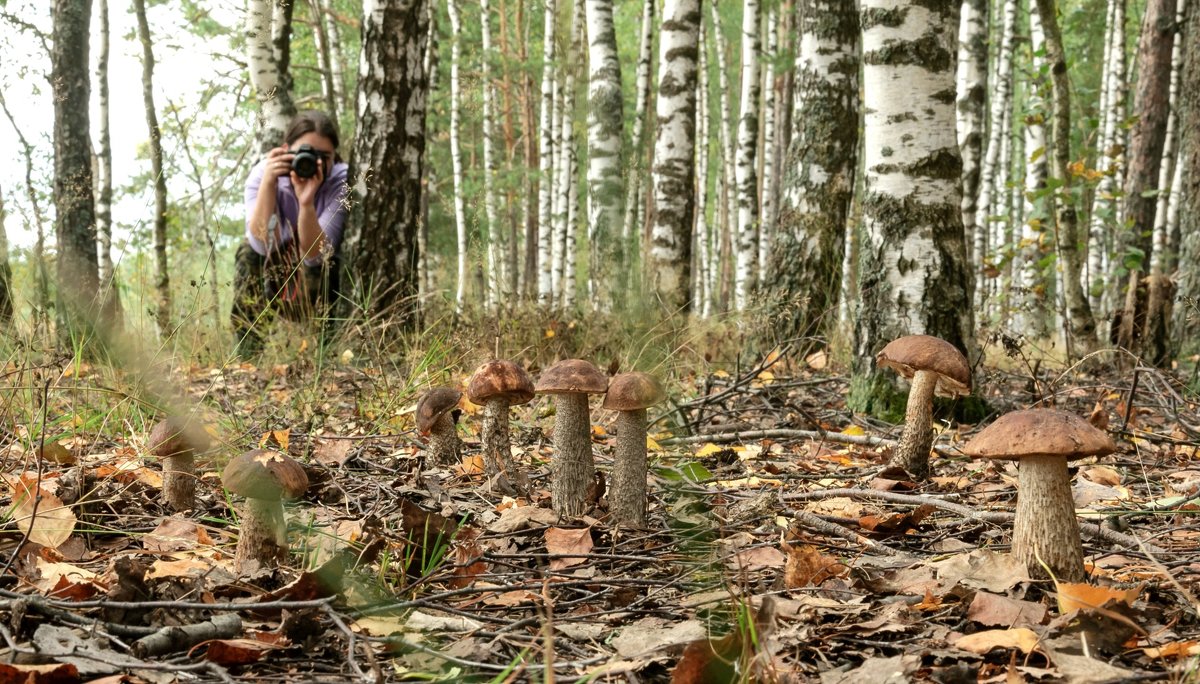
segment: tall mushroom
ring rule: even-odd
[[[604,394],[608,387],[608,378],[591,363],[578,359],[567,359],[548,368],[539,376],[535,389],[536,393],[555,395],[555,422],[553,432],[555,454],[552,464],[552,508],[563,517],[581,516],[586,510],[588,488],[593,484],[595,469],[591,445],[590,415],[588,401],[588,394]]]
[[[506,360],[494,360],[481,365],[476,371],[468,384],[467,395],[470,401],[484,406],[481,434],[485,471],[491,490],[509,493],[522,493],[527,490],[528,477],[513,463],[509,425],[509,406],[525,404],[532,400],[534,393],[533,382],[527,372],[514,362]]]
[[[224,471],[222,479],[225,488],[233,493],[247,498],[246,507],[242,514],[235,559],[237,571],[243,574],[253,574],[261,569],[287,561],[288,549],[283,501],[298,499],[308,489],[308,478],[302,466],[287,455],[269,450],[256,449],[244,453],[230,461]]]
[[[1029,409],[1006,414],[978,433],[961,451],[971,457],[1018,461],[1018,497],[1014,525],[1012,553],[1024,563],[1032,577],[1045,577],[1044,563],[1056,578],[1071,582],[1082,581],[1085,576],[1081,538],[1073,501],[1067,464],[1070,459],[1111,454],[1116,448],[1109,436],[1079,416],[1055,409]]]
[[[153,426],[147,441],[148,451],[162,460],[163,478],[162,492],[166,504],[176,512],[192,508],[195,504],[196,478],[194,460],[196,454],[208,450],[211,441],[202,427],[185,417],[172,416],[158,422]]]
[[[451,387],[436,387],[425,393],[418,403],[416,409],[416,424],[420,435],[430,437],[430,451],[437,462],[446,465],[457,464],[461,458],[461,444],[456,431],[456,409],[463,393]]]
[[[952,398],[969,394],[971,385],[971,373],[966,357],[951,344],[938,338],[926,335],[912,335],[899,338],[886,345],[877,355],[876,360],[878,366],[892,369],[911,382],[906,409],[905,423],[900,441],[889,464],[901,467],[916,479],[923,480],[929,476],[929,457],[933,439],[932,421],[932,401],[935,394]]]
[[[617,423],[617,436],[611,482],[608,498],[610,510],[614,521],[621,524],[638,527],[644,526],[646,517],[647,431],[646,409],[662,400],[664,396],[662,386],[655,377],[643,372],[629,372],[616,375],[610,380],[603,408],[618,412]]]

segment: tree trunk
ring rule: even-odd
[[[987,274],[997,260],[989,251],[999,246],[990,243],[993,217],[1000,214],[998,202],[1004,194],[1006,177],[1005,170],[1001,163],[1001,152],[1006,132],[1004,121],[1005,113],[1011,108],[1013,45],[1014,41],[1017,5],[1016,0],[1004,0],[1000,45],[998,49],[995,82],[991,84],[993,95],[991,101],[988,127],[989,131],[981,173],[978,202],[971,263],[974,274],[974,301],[976,309],[980,309],[988,299],[989,281]]]
[[[854,190],[859,126],[859,18],[855,3],[849,0],[807,0],[800,5],[799,42],[795,65],[791,145],[787,155],[778,227],[768,278],[773,298],[779,303],[778,334],[785,339],[803,336],[820,337],[829,327],[839,296],[847,219]]]
[[[0,89],[0,108],[4,113],[22,149],[22,159],[24,163],[24,185],[25,195],[32,212],[36,235],[32,257],[32,263],[35,286],[35,296],[33,310],[33,331],[36,335],[41,329],[49,330],[49,313],[51,306],[49,284],[49,276],[45,256],[45,239],[47,219],[39,198],[39,191],[33,180],[33,162],[35,151],[24,135],[8,107],[2,91]]]
[[[556,111],[559,130],[558,138],[557,199],[558,212],[555,218],[554,286],[555,302],[566,310],[574,306],[575,284],[575,239],[578,217],[578,157],[574,132],[575,98],[579,56],[583,53],[580,34],[583,28],[583,0],[571,0],[572,16],[569,29],[570,43],[561,67],[563,74],[560,97],[556,102]]]
[[[503,298],[506,281],[504,270],[508,241],[497,216],[495,177],[497,170],[495,155],[495,94],[493,89],[492,62],[494,58],[491,35],[490,0],[480,0],[482,45],[481,68],[482,108],[481,117],[483,144],[484,207],[486,220],[488,285],[487,290],[487,303],[493,310]]]
[[[734,229],[736,225],[734,193],[735,189],[736,167],[735,135],[731,101],[733,92],[729,81],[728,48],[722,27],[718,4],[714,2],[709,6],[713,26],[712,30],[718,75],[719,99],[719,126],[718,133],[721,152],[720,174],[718,179],[720,191],[719,200],[718,233],[716,239],[716,288],[714,295],[717,310],[725,310],[728,302],[731,272],[736,258],[734,254],[735,244]]]
[[[111,209],[112,201],[112,162],[109,107],[109,56],[110,32],[107,0],[99,0],[99,36],[100,42],[97,66],[98,108],[100,118],[98,122],[97,181],[96,219],[99,245],[98,272],[102,290],[102,306],[105,318],[115,331],[123,328],[123,313],[111,255],[112,221]]]
[[[1101,118],[1096,166],[1103,174],[1095,190],[1090,210],[1085,285],[1091,306],[1097,315],[1103,314],[1106,292],[1113,291],[1105,283],[1109,260],[1108,250],[1118,221],[1116,193],[1124,184],[1125,160],[1124,128],[1126,95],[1125,52],[1125,0],[1109,0],[1102,74],[1100,109]]]
[[[613,24],[613,0],[586,0],[589,77],[588,106],[588,222],[590,259],[589,264],[589,294],[593,308],[609,310],[615,302],[618,310],[623,310],[624,300],[613,300],[622,288],[613,280],[614,266],[624,260],[624,243],[617,234],[623,218],[622,149],[623,127],[623,103],[616,34]]]
[[[340,104],[333,76],[333,59],[330,49],[327,25],[323,18],[320,0],[309,0],[308,9],[311,16],[311,29],[320,68],[321,88],[323,97],[328,114],[337,126],[339,118]]]
[[[712,292],[709,224],[707,215],[708,185],[708,160],[710,128],[707,63],[705,48],[706,31],[702,21],[699,27],[698,43],[701,47],[698,51],[697,82],[696,151],[696,206],[695,210],[693,276],[692,310],[703,318],[712,315]]]
[[[647,274],[653,291],[661,304],[670,312],[686,310],[690,302],[690,252],[693,221],[695,164],[694,160],[696,101],[696,75],[698,54],[698,29],[701,18],[701,0],[665,0],[659,51],[659,81],[656,111],[657,126],[652,173],[654,212]]]
[[[165,340],[172,331],[171,314],[170,269],[167,252],[167,191],[164,171],[160,129],[153,96],[153,82],[154,60],[151,34],[146,16],[144,0],[134,0],[134,7],[137,18],[139,40],[143,49],[142,96],[149,135],[151,164],[155,198],[155,212],[153,224],[153,239],[156,269],[155,288],[158,296],[156,316],[160,337]]]
[[[461,55],[462,22],[459,13],[458,0],[448,0],[447,5],[451,30],[450,99],[450,118],[449,125],[450,153],[452,164],[453,194],[453,203],[457,242],[457,282],[455,298],[456,311],[461,313],[465,304],[468,275],[469,244],[466,214],[462,152],[460,143],[461,109],[460,63]]]
[[[541,90],[539,179],[538,248],[538,300],[548,307],[553,301],[552,272],[553,216],[555,191],[555,140],[558,120],[554,117],[555,89],[554,48],[557,0],[544,0],[543,65]]]
[[[1046,86],[1043,78],[1037,76],[1029,81],[1024,129],[1024,161],[1025,173],[1023,197],[1025,220],[1021,222],[1022,230],[1015,257],[1018,262],[1018,278],[1022,300],[1018,306],[1018,317],[1013,326],[1030,337],[1040,339],[1048,335],[1052,312],[1047,293],[1050,289],[1046,282],[1041,263],[1044,253],[1043,240],[1047,201],[1043,199],[1047,176],[1045,119],[1047,112],[1043,92]],[[1030,28],[1030,49],[1034,74],[1040,74],[1044,64],[1044,35],[1037,13],[1029,14]]]
[[[955,131],[954,94],[958,4],[950,0],[918,3],[865,0],[862,4],[865,196],[862,203],[864,233],[860,261],[861,308],[856,320],[854,371],[848,404],[856,410],[893,416],[904,409],[905,397],[894,389],[892,378],[874,369],[875,354],[881,344],[906,334],[927,334],[940,337],[974,358],[974,326],[970,296],[970,278],[961,215],[961,162]]]
[[[759,222],[758,254],[755,261],[758,268],[754,278],[762,288],[767,282],[767,273],[772,245],[777,227],[778,207],[778,193],[780,181],[779,166],[782,158],[777,121],[780,117],[783,99],[779,90],[780,85],[775,66],[778,58],[779,20],[776,9],[772,7],[767,11],[765,28],[767,37],[766,62],[764,70],[763,118],[762,173],[760,177],[761,195]]]
[[[1044,32],[1046,44],[1046,59],[1050,69],[1052,89],[1052,126],[1053,146],[1050,152],[1051,176],[1057,184],[1055,240],[1066,312],[1064,336],[1068,358],[1077,358],[1095,348],[1097,344],[1095,323],[1089,303],[1080,282],[1083,255],[1079,252],[1081,243],[1078,231],[1078,217],[1071,188],[1072,178],[1069,172],[1070,154],[1070,84],[1054,0],[1037,0],[1037,8]]]
[[[639,271],[638,266],[642,255],[639,246],[639,212],[642,206],[643,182],[645,171],[642,145],[650,95],[653,52],[654,0],[643,0],[641,32],[635,83],[636,95],[634,116],[632,121],[628,160],[628,175],[621,240],[626,256],[623,266],[624,271],[619,277],[627,290],[630,283],[630,278]]]
[[[1181,238],[1178,279],[1177,304],[1174,309],[1172,330],[1175,356],[1182,356],[1200,351],[1200,270],[1194,266],[1200,262],[1200,39],[1200,13],[1193,4],[1184,31],[1185,51],[1181,76],[1179,109],[1181,142],[1180,157],[1182,180],[1178,196],[1182,204],[1178,219]]]
[[[13,315],[12,276],[11,267],[9,262],[8,241],[4,226],[6,215],[4,204],[3,192],[0,188],[0,322],[7,325],[11,320]]]
[[[66,349],[73,349],[97,323],[99,282],[93,187],[89,114],[89,45],[91,0],[53,0],[53,32],[51,85],[54,96],[54,182],[55,228],[57,249],[58,306],[57,311],[59,344]]]
[[[357,281],[357,301],[367,301],[371,313],[387,312],[405,323],[415,323],[418,261],[417,234],[421,202],[427,92],[427,75],[423,69],[429,17],[425,0],[367,0],[362,27],[363,44],[359,69],[357,126],[351,164],[351,172],[353,201],[346,238],[346,250],[352,266],[345,271]],[[377,191],[385,182],[388,192]]]
[[[276,16],[276,5],[268,0],[249,0],[247,11],[246,50],[250,77],[259,105],[258,152],[264,154],[272,148],[281,144],[286,128],[296,111],[291,92],[291,81],[287,60],[290,53],[291,13],[292,3],[281,3],[286,7]],[[276,19],[282,20],[286,25],[276,25]]]
[[[963,0],[961,7],[956,81],[957,85],[957,133],[963,167],[962,176],[963,189],[962,212],[965,238],[973,245],[979,222],[977,214],[981,179],[981,161],[984,149],[986,124],[986,103],[988,82],[989,0]]]
[[[333,90],[334,99],[337,104],[337,112],[331,112],[331,116],[342,113],[349,108],[351,103],[347,103],[347,91],[344,74],[345,70],[342,59],[343,50],[341,36],[337,20],[331,8],[331,0],[316,0],[319,7],[319,15],[318,19],[324,28],[322,35],[324,40],[328,42],[328,50],[330,57],[328,68]]]
[[[422,168],[425,176],[422,180],[423,191],[420,198],[418,212],[417,247],[417,285],[419,301],[423,301],[438,289],[434,282],[433,271],[430,267],[430,254],[428,246],[430,229],[430,196],[435,193],[438,186],[436,171],[430,164]],[[422,68],[427,80],[426,87],[428,93],[437,90],[438,63],[436,9],[432,0],[427,5],[427,40],[422,57]]]
[[[755,285],[754,275],[757,271],[755,260],[758,254],[758,215],[757,174],[760,80],[759,65],[760,37],[760,8],[758,0],[743,0],[741,48],[741,78],[740,107],[737,134],[736,180],[737,202],[737,240],[735,282],[735,309],[741,311],[746,308],[750,293]]]

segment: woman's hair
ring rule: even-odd
[[[284,135],[285,142],[290,146],[303,135],[314,132],[330,140],[334,149],[334,163],[342,161],[338,152],[339,142],[339,136],[335,125],[327,114],[319,110],[307,110],[298,113],[291,121]]]

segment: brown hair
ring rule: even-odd
[[[330,140],[334,149],[334,159],[335,163],[343,161],[338,153],[339,137],[336,126],[327,114],[319,110],[307,110],[298,113],[291,121],[284,135],[285,142],[290,146],[300,137],[306,134],[314,132]]]

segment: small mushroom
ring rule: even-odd
[[[610,510],[614,521],[620,524],[638,527],[644,527],[647,507],[646,486],[647,464],[647,430],[646,409],[662,400],[664,396],[662,386],[655,377],[643,372],[629,372],[616,375],[610,380],[603,408],[618,412],[616,427],[617,435],[610,489],[608,497]]]
[[[437,387],[427,391],[416,406],[416,420],[418,431],[422,436],[428,436],[430,441],[430,450],[438,463],[449,465],[457,464],[461,459],[461,442],[458,437],[455,426],[457,421],[457,406],[463,394],[459,390],[449,387]]]
[[[899,338],[886,345],[877,355],[877,365],[892,369],[911,382],[906,409],[905,423],[900,441],[889,464],[900,467],[916,479],[923,480],[929,476],[929,456],[933,441],[932,420],[932,401],[935,394],[952,398],[969,394],[971,383],[970,368],[964,355],[949,342],[927,335],[912,335]]]
[[[520,493],[527,490],[528,479],[524,472],[517,470],[512,457],[509,424],[509,406],[525,404],[532,400],[534,393],[533,382],[527,372],[514,362],[506,360],[494,360],[481,365],[476,371],[468,384],[467,395],[469,400],[484,407],[481,434],[485,472],[493,491],[508,493]]]
[[[591,429],[588,394],[605,394],[608,387],[608,378],[591,363],[576,358],[559,362],[548,368],[539,377],[534,390],[539,394],[554,394],[556,414],[553,435],[555,454],[551,471],[552,508],[563,517],[579,516],[586,512],[588,489],[594,481],[595,468],[591,445]]]
[[[283,501],[298,499],[308,489],[308,478],[302,466],[287,455],[270,450],[256,449],[244,453],[234,459],[226,466],[222,480],[226,489],[233,493],[247,498],[246,507],[242,514],[235,559],[237,571],[243,574],[253,574],[260,569],[287,562],[288,549]]]
[[[163,471],[163,496],[166,503],[172,510],[181,511],[192,508],[195,504],[196,477],[194,459],[196,453],[205,451],[209,448],[210,440],[207,434],[199,425],[184,417],[173,416],[162,420],[153,426],[147,442],[149,452],[161,459]]]
[[[1029,409],[1006,414],[978,433],[962,450],[969,457],[1018,461],[1018,497],[1014,525],[1012,553],[1026,565],[1031,577],[1046,577],[1043,561],[1055,578],[1070,582],[1082,581],[1085,576],[1082,545],[1073,500],[1067,462],[1082,457],[1107,455],[1117,449],[1108,435],[1074,414],[1052,409]]]

